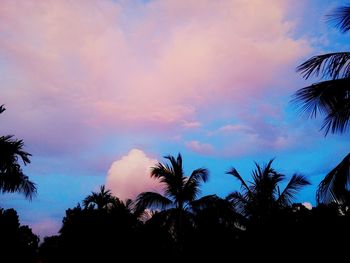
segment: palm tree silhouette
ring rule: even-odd
[[[259,220],[267,218],[280,209],[291,205],[296,193],[303,187],[310,184],[308,180],[303,175],[294,174],[291,178],[284,190],[280,193],[279,183],[283,181],[286,176],[277,172],[271,167],[273,160],[272,158],[264,168],[257,164],[255,169],[252,174],[253,181],[247,183],[235,168],[231,168],[227,173],[233,176],[240,181],[242,192],[234,191],[225,198],[233,203],[238,212],[247,217],[253,220]]]
[[[113,195],[113,197],[110,204],[112,209],[121,209],[129,211],[133,211],[134,209],[134,203],[132,199],[127,199],[124,201],[120,200],[118,197],[114,197]]]
[[[117,198],[113,196],[110,190],[106,190],[104,185],[101,185],[100,188],[99,192],[93,192],[89,195],[83,200],[83,204],[85,208],[89,208],[90,207],[95,208],[95,206],[98,210],[107,209],[111,206],[114,205],[121,201],[117,200]]]
[[[132,215],[133,217],[142,219],[142,216],[144,216],[144,210],[139,210],[135,208],[135,202],[131,199],[127,199],[124,201],[115,196],[112,195],[111,190],[106,190],[105,185],[101,185],[99,191],[100,192],[93,192],[89,195],[83,200],[83,205],[86,210],[92,209],[96,209],[101,212],[115,214]]]
[[[195,169],[190,176],[185,176],[183,171],[182,158],[181,154],[178,154],[177,158],[171,155],[163,157],[170,161],[170,165],[159,163],[151,169],[151,177],[158,179],[163,185],[164,195],[154,192],[144,192],[138,195],[136,202],[137,210],[142,210],[146,208],[159,208],[163,210],[168,209],[165,212],[158,214],[171,221],[175,224],[172,224],[174,233],[174,237],[177,241],[181,240],[181,234],[185,218],[191,217],[190,213],[193,207],[201,204],[201,199],[204,203],[207,197],[197,198],[200,192],[200,184],[207,181],[209,173],[207,169],[203,168]]]
[[[350,111],[350,52],[337,52],[314,56],[297,67],[297,71],[301,73],[306,80],[312,76],[320,76],[322,81],[300,89],[295,93],[293,101],[303,113],[313,118],[320,114],[325,116],[321,129],[327,135],[329,132],[334,133],[342,133],[346,131],[349,125]],[[350,31],[350,6],[343,6],[336,9],[328,16],[328,20],[338,27],[342,33]]]
[[[144,192],[138,195],[137,200],[137,207],[147,207],[152,208],[159,207],[163,209],[170,207],[183,211],[190,207],[191,205],[196,199],[200,191],[199,187],[201,182],[206,182],[208,179],[208,170],[204,168],[199,168],[193,171],[189,177],[185,176],[182,165],[182,158],[181,154],[178,154],[177,158],[169,155],[164,157],[170,161],[171,165],[159,163],[151,169],[151,177],[158,179],[164,186],[164,195],[154,192]]]
[[[124,202],[111,195],[110,191],[101,186],[99,192],[93,192],[84,199],[84,207],[82,208],[79,203],[75,208],[66,210],[66,214],[62,221],[62,227],[59,232],[61,240],[61,251],[58,253],[60,257],[65,258],[73,259],[78,262],[92,262],[94,257],[98,257],[98,262],[106,262],[113,256],[127,255],[132,258],[139,254],[128,254],[139,245],[139,230],[142,225],[135,215],[130,211],[131,203],[130,199]],[[84,250],[90,251],[88,253],[80,253]]]
[[[333,202],[339,204],[350,204],[350,193],[349,189],[350,181],[350,154],[348,154],[334,169],[330,171],[320,183],[317,190],[316,195],[318,204],[319,203],[329,204]]]
[[[18,162],[20,158],[25,166],[30,163],[30,159],[31,154],[23,150],[24,144],[22,140],[14,139],[12,135],[8,135],[6,136],[1,136],[0,139],[0,191],[4,193],[5,192],[19,192],[24,194],[26,198],[31,199],[36,192],[36,187],[34,183],[30,181],[28,177],[24,174]],[[4,105],[0,105],[0,114],[5,111]]]

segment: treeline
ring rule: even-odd
[[[271,161],[264,166],[256,165],[249,180],[245,180],[236,169],[232,168],[226,173],[240,181],[241,189],[234,191],[224,198],[213,195],[199,197],[201,184],[207,181],[209,176],[208,169],[198,168],[188,176],[184,174],[182,158],[180,154],[176,157],[166,156],[167,162],[157,164],[151,171],[151,176],[163,186],[162,193],[148,192],[140,193],[135,200],[121,200],[101,185],[99,192],[93,192],[75,207],[67,210],[58,235],[45,238],[39,247],[39,239],[28,226],[20,226],[17,214],[13,209],[0,210],[0,240],[1,258],[8,262],[132,262],[136,260],[160,262],[178,260],[184,261],[214,258],[219,262],[229,258],[250,260],[257,257],[261,260],[277,260],[278,253],[282,252],[288,254],[288,259],[299,260],[301,255],[317,256],[330,256],[334,259],[345,257],[341,251],[346,251],[348,244],[347,239],[350,233],[350,215],[348,199],[342,202],[334,201],[311,208],[299,203],[292,203],[298,191],[309,184],[306,177],[296,174],[286,181],[287,177],[274,169]],[[280,186],[281,182],[287,183],[283,190]]]
[[[349,244],[343,240],[350,235],[350,213],[347,204],[331,203],[327,205],[321,204],[311,209],[292,201],[298,191],[309,183],[304,176],[293,175],[283,190],[278,185],[287,178],[272,168],[272,160],[264,167],[257,165],[250,181],[246,182],[240,174],[233,168],[227,171],[241,182],[241,190],[233,192],[225,198],[221,198],[216,195],[210,195],[198,198],[201,183],[208,179],[208,171],[203,168],[195,169],[189,177],[184,175],[181,154],[176,158],[171,156],[165,157],[170,161],[164,164],[160,163],[152,169],[151,175],[163,185],[163,194],[150,192],[141,193],[135,200],[121,201],[102,185],[99,192],[93,192],[83,200],[82,204],[67,210],[59,235],[45,238],[38,251],[41,262],[132,262],[136,260],[161,262],[176,260],[205,260],[215,257],[217,263],[229,258],[234,259],[245,258],[249,259],[257,257],[261,260],[276,260],[278,253],[283,251],[288,254],[288,259],[300,259],[300,255],[311,254],[321,250],[324,256],[332,255],[334,259],[342,256],[337,252]]]
[[[13,209],[0,209],[0,262],[37,262],[38,256],[38,249],[39,239],[32,231],[28,226],[24,226],[20,225],[19,218],[16,211]]]
[[[0,262],[97,262],[170,261],[207,260],[214,257],[220,262],[228,258],[249,260],[256,257],[260,260],[276,260],[279,252],[283,251],[288,254],[288,259],[299,260],[302,254],[304,259],[306,252],[314,255],[321,251],[321,256],[330,256],[334,259],[343,257],[349,235],[350,200],[349,181],[350,154],[322,180],[316,194],[318,206],[309,210],[304,205],[292,203],[298,191],[309,184],[307,178],[298,174],[292,175],[288,181],[286,176],[273,169],[271,160],[264,166],[256,165],[249,180],[244,179],[234,167],[227,172],[241,183],[241,189],[234,191],[223,199],[214,194],[200,197],[201,184],[208,180],[209,172],[204,168],[195,169],[188,177],[184,173],[181,154],[176,157],[166,156],[166,162],[157,164],[151,171],[151,176],[163,186],[161,193],[149,192],[140,193],[135,200],[120,200],[102,185],[99,192],[93,192],[83,200],[82,204],[67,210],[58,235],[45,238],[39,247],[39,239],[28,226],[21,226],[16,211],[12,209],[0,210]],[[36,186],[23,172],[19,162],[21,159],[24,165],[30,162],[30,154],[23,150],[23,141],[9,135],[0,137],[0,189],[1,193],[12,192],[21,192],[29,199],[36,194]],[[279,184],[285,180],[286,186],[283,190]],[[0,113],[5,110],[0,105]]]

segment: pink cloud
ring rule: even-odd
[[[43,238],[49,236],[56,235],[61,227],[61,222],[57,221],[59,220],[55,220],[48,218],[42,218],[40,219],[34,223],[31,223],[30,226],[34,234],[38,235],[40,238],[42,242],[43,240]]]
[[[189,129],[194,129],[198,128],[202,126],[201,122],[195,121],[187,121],[183,120],[182,123],[182,127]]]
[[[284,19],[293,1],[271,0],[268,5],[261,0],[243,1],[197,1],[157,0],[146,3],[136,2],[94,1],[3,1],[0,6],[0,52],[5,67],[1,76],[3,102],[14,111],[11,115],[16,122],[8,121],[5,126],[18,130],[26,130],[26,136],[35,142],[45,142],[46,147],[76,149],[90,141],[86,137],[97,136],[99,132],[119,132],[143,130],[160,131],[178,126],[189,128],[199,127],[200,123],[196,120],[203,110],[212,107],[220,107],[220,103],[235,101],[234,108],[239,108],[247,103],[249,97],[253,96],[258,99],[286,68],[294,67],[296,61],[309,50],[307,42],[292,37],[293,23]]]
[[[303,124],[298,127],[298,123],[286,123],[282,121],[277,121],[274,119],[270,119],[270,122],[262,119],[258,116],[254,116],[250,121],[241,121],[245,123],[243,127],[234,125],[226,125],[208,133],[207,142],[210,143],[216,142],[216,148],[220,149],[220,151],[215,151],[215,155],[228,157],[237,156],[244,156],[268,153],[271,154],[276,154],[279,152],[286,151],[298,148],[304,149],[310,146],[314,142],[314,138],[322,136],[317,133],[317,129],[309,134],[305,136]]]
[[[253,131],[251,128],[246,125],[242,124],[228,124],[218,128],[217,130],[211,131],[207,134],[210,136],[217,134],[224,134],[228,135],[236,133],[252,133]]]
[[[309,210],[312,210],[313,207],[311,203],[309,202],[303,202],[302,205]]]
[[[189,141],[185,143],[186,147],[191,150],[198,153],[206,155],[211,154],[214,152],[214,147],[210,144],[206,143],[202,143],[198,141]]]
[[[122,199],[125,199],[129,198],[133,199],[140,193],[146,191],[156,191],[161,190],[161,184],[152,178],[150,176],[151,167],[153,167],[158,163],[157,160],[149,157],[142,151],[137,149],[132,149],[128,154],[113,162],[108,171],[106,182],[107,188],[112,190],[113,194]]]
[[[259,155],[266,153],[275,155],[281,152],[299,148],[304,149],[314,143],[316,138],[323,137],[319,133],[316,127],[313,131],[308,130],[306,135],[305,133],[306,125],[305,120],[297,118],[287,121],[288,117],[284,111],[282,106],[277,103],[269,104],[264,102],[255,105],[255,109],[245,108],[238,110],[234,118],[235,122],[230,123],[209,129],[206,133],[202,140],[208,144],[215,145],[216,151],[209,153],[209,155],[228,157],[236,156]]]

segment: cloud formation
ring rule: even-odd
[[[146,191],[155,191],[160,190],[160,185],[157,181],[150,177],[150,173],[151,167],[153,167],[158,163],[157,160],[149,157],[141,150],[137,149],[132,149],[127,155],[123,156],[118,160],[114,161],[109,169],[106,181],[107,188],[112,190],[112,193],[123,200],[129,198],[133,199],[140,193]]]
[[[302,205],[309,210],[312,210],[312,206],[313,207],[311,203],[309,202],[303,202]]]
[[[145,2],[137,1],[23,1],[5,0],[1,2],[0,17],[0,79],[2,83],[2,98],[12,112],[6,124],[11,130],[26,130],[26,138],[34,144],[40,142],[47,146],[41,151],[70,151],[92,142],[91,137],[113,132],[148,131],[160,131],[178,126],[188,128],[196,128],[202,125],[197,120],[203,111],[211,107],[217,108],[226,103],[233,101],[231,111],[245,106],[249,97],[259,98],[286,68],[294,67],[295,62],[309,49],[306,41],[292,37],[293,23],[285,18],[292,1],[271,0],[268,5],[261,0],[199,1],[158,0]]]
[[[213,153],[214,151],[214,147],[210,144],[206,143],[202,143],[198,141],[194,140],[195,141],[189,141],[185,143],[185,146],[189,149],[197,153],[203,154],[205,155],[209,155]]]
[[[39,235],[39,236],[42,242],[43,240],[43,238],[49,236],[56,235],[61,226],[61,222],[60,221],[49,218],[40,218],[38,221],[34,222],[30,222],[30,226],[35,234]]]

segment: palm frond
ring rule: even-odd
[[[160,180],[161,183],[166,183],[167,181],[168,180],[172,178],[174,174],[174,172],[171,168],[166,165],[161,164],[163,163],[158,163],[157,165],[151,168],[151,177],[155,178]]]
[[[281,194],[280,194],[278,200],[277,198],[277,203],[283,206],[290,206],[292,203],[296,195],[300,189],[307,185],[310,185],[310,183],[306,178],[306,177],[302,175],[294,174],[285,188]]]
[[[209,171],[205,168],[199,168],[197,169],[196,169],[192,172],[190,177],[188,178],[187,183],[190,184],[194,182],[207,182],[207,181],[209,177]]]
[[[31,181],[30,181],[28,177],[24,175],[18,188],[18,192],[23,193],[27,199],[32,200],[32,197],[36,195],[37,190],[36,188],[36,184]]]
[[[144,192],[140,194],[139,194],[136,199],[136,206],[138,211],[143,210],[147,208],[155,208],[153,209],[159,208],[164,209],[174,203],[171,200],[164,196],[158,193],[152,192]]]
[[[15,154],[19,156],[22,160],[25,165],[29,163],[30,163],[30,161],[29,157],[32,156],[30,153],[26,152],[23,150],[24,144],[23,140],[14,139],[13,144],[14,144],[13,147],[18,150],[15,151]]]
[[[342,6],[335,9],[328,15],[327,16],[327,21],[335,25],[335,27],[339,28],[342,33],[345,33],[350,30],[350,6]]]
[[[6,110],[5,106],[4,108],[4,103],[3,105],[0,105],[0,114]]]
[[[16,192],[23,193],[27,199],[31,200],[32,198],[36,193],[36,187],[35,183],[31,182],[27,176],[23,174],[23,173],[19,166],[15,166],[10,168],[5,171],[0,173],[0,191],[4,193],[6,192],[10,192],[11,193]]]
[[[216,195],[215,194],[213,195],[209,195],[205,196],[193,201],[189,202],[190,208],[191,206],[192,211],[196,211],[207,208],[207,207],[211,207],[215,206],[220,198]]]
[[[88,195],[85,199],[84,197],[83,203],[82,201],[84,207],[87,208],[91,206],[95,207],[93,206],[95,206],[94,202],[95,204],[95,199],[96,199],[94,195],[95,195],[94,193],[90,195]]]
[[[263,174],[263,178],[266,180],[271,181],[273,187],[276,187],[279,182],[283,181],[284,177],[285,177],[284,175],[279,173],[274,169],[272,168],[272,164],[274,160],[274,158],[273,158],[265,165],[262,172]]]
[[[225,198],[225,199],[230,202],[231,202],[233,206],[236,210],[237,211],[243,215],[246,216],[249,214],[248,212],[251,200],[247,199],[245,196],[240,193],[236,191],[231,193]]]
[[[30,161],[29,157],[32,155],[23,150],[24,145],[23,140],[18,140],[13,138],[13,135],[7,135],[5,136],[1,136],[0,139],[0,168],[1,170],[1,165],[14,163],[18,161],[18,157],[20,157],[25,165],[31,162]]]
[[[349,195],[350,173],[350,154],[348,154],[334,169],[330,171],[320,183],[317,190],[316,195],[318,203],[323,203],[328,204],[332,202],[343,203],[350,200],[345,200]]]
[[[134,201],[131,199],[126,199],[124,203],[126,208],[131,211],[132,210],[134,205]]]
[[[242,177],[235,168],[232,167],[229,171],[226,172],[226,174],[229,174],[233,176],[239,180],[241,184],[242,188],[243,186],[245,190],[249,192],[250,191],[248,186]]]
[[[221,198],[216,195],[209,195],[211,196],[206,196],[202,198],[197,201],[197,200],[192,203],[192,210],[194,214],[197,221],[197,227],[204,223],[205,228],[207,221],[211,225],[214,221],[215,224],[224,225],[228,228],[232,227],[236,229],[237,225],[242,226],[245,222],[244,218],[241,214],[237,213],[232,203],[225,199]]]
[[[250,192],[254,193],[255,194],[262,194],[266,196],[268,195],[271,199],[274,193],[279,182],[283,180],[284,176],[284,175],[278,173],[271,167],[274,160],[275,159],[271,159],[267,164],[262,167],[259,164],[255,163],[256,167],[256,168],[252,173],[253,181],[251,184],[250,188]]]
[[[209,176],[209,172],[207,169],[203,168],[199,168],[195,170],[194,170],[191,175],[187,180],[183,188],[183,195],[184,201],[191,201],[195,199],[197,199],[196,198],[200,192],[200,188],[199,187],[201,182],[205,182],[207,181]]]
[[[292,102],[296,104],[300,113],[310,118],[316,117],[318,113],[325,115],[325,119],[321,129],[325,131],[326,136],[330,130],[333,133],[339,132],[341,133],[347,130],[349,124],[350,112],[350,78],[343,79],[340,79],[316,83],[312,85],[301,89],[296,92],[292,101]]]
[[[255,168],[252,173],[253,180],[249,183],[249,187],[246,183],[242,193],[236,191],[229,194],[226,198],[227,201],[231,202],[237,212],[244,216],[253,220],[259,220],[271,216],[277,209],[289,204],[295,195],[301,188],[310,183],[302,176],[298,175],[294,175],[282,194],[279,192],[279,183],[284,180],[285,176],[272,168],[273,158],[266,165],[261,166],[255,162]],[[232,174],[242,182],[241,176],[234,171],[229,174]]]
[[[8,135],[6,136],[1,136],[0,139],[0,191],[5,192],[19,192],[24,194],[26,198],[31,199],[36,193],[36,185],[32,182],[29,179],[23,172],[18,162],[20,158],[26,166],[30,162],[30,158],[31,154],[23,150],[24,146],[23,140],[15,139],[13,135]],[[4,105],[0,105],[0,114],[5,111]]]
[[[350,104],[348,104],[344,105],[340,103],[336,105],[336,109],[333,108],[331,112],[327,115],[321,127],[321,130],[324,130],[324,134],[326,135],[330,132],[334,134],[335,133],[340,132],[338,133],[343,133],[347,130],[348,130],[349,125],[350,113],[350,107],[349,109]]]
[[[163,157],[170,162],[164,164],[159,162],[151,171],[151,177],[157,178],[161,184],[162,182],[164,197],[158,194],[144,193],[138,196],[138,200],[137,201],[139,210],[151,206],[159,206],[163,208],[171,204],[180,210],[184,210],[188,206],[191,201],[195,200],[200,192],[200,184],[208,180],[209,173],[207,169],[201,168],[194,170],[189,177],[184,176],[182,157],[180,153],[176,158],[171,155]]]
[[[151,169],[151,177],[158,178],[159,182],[163,184],[165,194],[174,197],[172,198],[176,198],[177,195],[178,197],[179,189],[182,189],[185,182],[185,177],[183,177],[182,165],[180,168],[175,158],[172,156],[166,156],[165,158],[170,160],[171,164],[171,166],[167,164],[158,163],[156,166]]]
[[[116,208],[121,208],[125,209],[127,208],[125,203],[117,197],[115,196],[111,196],[110,200],[109,201],[109,205],[110,203],[111,207]]]
[[[170,162],[172,167],[171,167],[175,174],[179,174],[183,175],[182,161],[182,157],[180,153],[179,153],[176,159],[175,157],[170,155],[166,156],[164,156],[164,158],[169,160]]]
[[[173,172],[174,177],[173,178],[173,184],[169,186],[167,190],[166,188],[166,193],[172,195],[175,199],[178,194],[180,189],[182,189],[184,186],[186,178],[184,177],[184,173],[182,163],[182,157],[180,153],[179,153],[176,159],[172,156],[165,156],[166,159],[170,160],[171,165],[171,169]]]
[[[303,77],[307,79],[312,76],[324,78],[328,77],[332,79],[332,80],[342,78],[346,78],[350,77],[350,52],[336,52],[334,53],[329,53],[321,55],[314,56],[309,59],[297,67],[297,71],[300,72]]]
[[[111,192],[111,190],[107,190],[105,189],[105,185],[101,185],[100,188],[99,192],[93,192],[89,195],[83,200],[83,204],[85,208],[89,207],[93,207],[97,206],[97,210],[98,209],[108,208],[109,205],[114,205],[112,204],[118,205],[118,201],[119,203],[121,202],[118,198],[113,196]]]
[[[274,160],[274,158],[273,158],[271,159],[270,159],[268,163],[265,165],[264,169],[264,173],[268,174],[272,172],[275,172],[275,170],[271,167]]]
[[[182,157],[180,153],[179,153],[177,157],[177,163],[180,168],[181,166],[181,171],[182,169]]]

